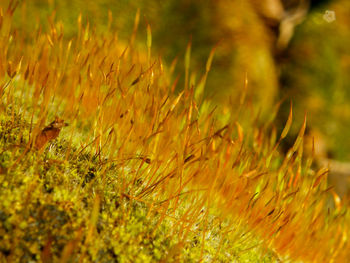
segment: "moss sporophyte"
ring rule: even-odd
[[[149,24],[145,29],[146,40],[137,42],[135,36],[140,16],[137,12],[131,39],[121,40],[113,30],[101,32],[93,29],[80,15],[77,22],[77,34],[71,39],[64,35],[64,24],[50,16],[45,27],[35,27],[30,30],[20,30],[30,25],[15,17],[14,0],[7,7],[0,6],[0,121],[0,262],[255,262],[275,262],[283,259],[310,262],[346,262],[350,257],[348,209],[340,202],[333,203],[332,189],[326,183],[327,170],[314,170],[311,161],[303,156],[303,137],[306,126],[305,120],[293,146],[285,156],[278,147],[289,131],[292,117],[291,112],[280,137],[272,121],[259,123],[258,112],[249,101],[249,95],[243,96],[241,103],[224,105],[217,107],[203,96],[204,85],[209,77],[215,49],[209,55],[203,76],[197,79],[190,63],[193,47],[189,43],[185,56],[185,88],[177,92],[178,78],[172,76],[173,69],[164,64],[152,46],[152,32]],[[28,1],[18,2],[17,10],[22,17],[30,6]]]

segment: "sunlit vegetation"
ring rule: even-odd
[[[185,47],[183,72],[185,83],[180,83],[178,77],[173,74],[176,62],[167,66],[152,45],[152,28],[147,24],[143,45],[135,43],[140,14],[136,12],[134,27],[128,39],[119,39],[113,28],[105,32],[92,28],[80,15],[76,21],[77,33],[70,37],[64,37],[64,26],[52,15],[46,23],[47,30],[39,28],[27,33],[13,22],[13,12],[25,12],[25,4],[17,6],[13,2],[8,6],[0,6],[0,85],[1,107],[0,150],[0,255],[1,261],[84,262],[247,262],[277,262],[281,261],[324,262],[347,262],[349,256],[349,213],[332,188],[327,185],[327,169],[314,170],[312,166],[312,156],[303,157],[306,117],[291,148],[283,155],[279,146],[290,130],[293,116],[292,105],[281,134],[273,125],[278,109],[278,104],[267,121],[259,122],[259,113],[246,90],[250,81],[245,75],[239,102],[219,107],[202,95],[215,57],[215,45],[203,67],[203,75],[195,77],[191,70],[191,42]],[[60,129],[55,133],[47,133],[52,128]]]

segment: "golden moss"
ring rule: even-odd
[[[248,260],[252,261],[259,257],[271,260],[281,257],[288,259],[315,262],[345,262],[349,257],[347,210],[339,202],[334,209],[326,209],[330,190],[326,183],[327,170],[314,171],[310,168],[311,160],[303,158],[303,137],[306,126],[306,118],[293,146],[284,157],[279,154],[278,146],[290,129],[291,115],[281,136],[277,136],[272,124],[277,109],[271,113],[271,120],[262,126],[257,120],[258,114],[251,103],[242,96],[241,103],[217,108],[209,101],[202,101],[203,86],[211,66],[214,51],[209,55],[205,74],[198,80],[188,78],[189,84],[178,94],[174,92],[177,81],[171,75],[171,70],[157,56],[153,56],[151,31],[148,27],[144,50],[137,50],[131,41],[120,41],[112,32],[101,34],[78,22],[78,34],[71,40],[63,38],[63,28],[52,20],[48,32],[37,31],[23,37],[11,23],[14,9],[10,7],[1,11],[0,70],[2,105],[2,115],[7,124],[2,131],[1,175],[3,202],[0,207],[2,222],[0,230],[4,233],[1,252],[6,259],[42,260],[46,258],[64,262],[74,257],[87,261],[102,261],[102,257],[121,262],[183,261],[244,259],[242,255],[249,250]],[[59,116],[71,124],[61,132],[61,142],[50,142],[43,153],[32,148],[33,142],[53,116]],[[224,248],[233,253],[225,257]],[[18,135],[13,130],[23,126]]]

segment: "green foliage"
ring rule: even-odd
[[[267,254],[263,256],[258,248],[259,243],[252,235],[248,241],[238,241],[226,236],[222,230],[227,228],[216,217],[212,217],[210,231],[203,245],[201,229],[190,233],[187,244],[181,244],[176,236],[172,235],[173,221],[168,218],[158,225],[161,214],[153,213],[144,203],[132,200],[122,194],[120,172],[115,164],[101,164],[96,156],[88,154],[81,154],[76,150],[72,150],[73,154],[66,158],[67,142],[63,137],[51,142],[41,156],[34,150],[26,151],[30,124],[20,115],[16,114],[12,117],[10,109],[1,115],[0,151],[0,200],[0,259],[13,262],[24,261],[62,262],[67,260],[74,262],[81,260],[85,262],[157,262],[163,260],[171,262],[181,255],[181,262],[197,262],[204,248],[205,261],[211,261],[215,256],[219,262],[227,262],[233,259],[243,262],[255,262],[255,258],[265,258],[266,262],[271,262],[275,256]],[[92,215],[97,197],[100,201],[96,224],[92,227]],[[90,231],[92,231],[93,240],[87,241]]]

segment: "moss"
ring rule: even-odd
[[[49,22],[50,32],[37,31],[17,34],[16,24],[10,30],[12,8],[4,13],[4,23],[0,25],[0,46],[12,45],[7,55],[0,50],[0,69],[1,83],[10,83],[2,87],[2,108],[0,197],[1,225],[1,255],[5,261],[84,262],[183,262],[212,261],[233,262],[279,261],[280,257],[322,262],[336,258],[340,262],[347,258],[347,244],[338,244],[348,229],[348,215],[334,195],[335,209],[329,212],[323,205],[330,190],[325,182],[327,170],[313,171],[302,157],[302,142],[306,124],[302,125],[297,140],[285,156],[279,153],[278,146],[290,128],[290,124],[286,125],[280,139],[271,124],[276,113],[272,111],[268,122],[261,125],[257,119],[257,110],[243,99],[238,108],[234,103],[217,110],[211,101],[201,102],[203,87],[214,53],[209,56],[205,74],[198,83],[190,76],[190,87],[177,95],[170,71],[159,59],[152,56],[150,29],[147,36],[147,53],[134,47],[116,39],[115,34],[97,32],[79,24],[75,39],[67,40],[61,34],[60,23]],[[62,127],[59,136],[46,137],[42,149],[35,150],[37,136],[47,129],[53,119],[63,119],[69,123],[69,127]]]
[[[50,143],[41,155],[31,149],[14,168],[13,166],[23,153],[26,146],[26,140],[20,140],[21,134],[27,134],[30,125],[17,114],[13,121],[9,111],[1,116],[2,121],[0,139],[1,149],[9,149],[1,151],[0,160],[3,168],[1,176],[0,197],[2,201],[0,205],[0,253],[3,260],[39,261],[44,257],[49,257],[55,262],[62,258],[62,254],[75,240],[74,253],[70,255],[73,263],[83,255],[85,261],[98,262],[154,262],[166,259],[170,262],[173,256],[181,259],[182,262],[197,262],[202,252],[202,244],[201,231],[191,233],[185,245],[179,245],[180,239],[166,234],[172,231],[173,223],[167,219],[158,226],[159,214],[148,215],[149,207],[139,202],[121,196],[118,166],[111,164],[101,164],[96,156],[85,154],[80,154],[74,149],[67,160],[65,154],[69,143],[61,136]],[[252,251],[239,255],[240,247],[231,247],[230,240],[221,235],[220,228],[211,228],[211,235],[207,237],[204,246],[205,261],[211,261],[215,255],[218,261],[227,262],[234,258],[247,260],[256,257],[261,259],[261,251]],[[93,231],[93,241],[85,242],[91,227],[91,214],[97,193],[101,198],[97,221]],[[102,188],[102,170],[109,183],[108,187]],[[224,245],[220,251],[215,251],[221,241]],[[80,230],[85,234],[79,237]],[[184,246],[180,257],[179,250]],[[265,256],[266,261],[271,257]],[[21,124],[21,133],[18,132]],[[257,252],[257,256],[251,256]],[[46,247],[50,248],[48,253]]]

